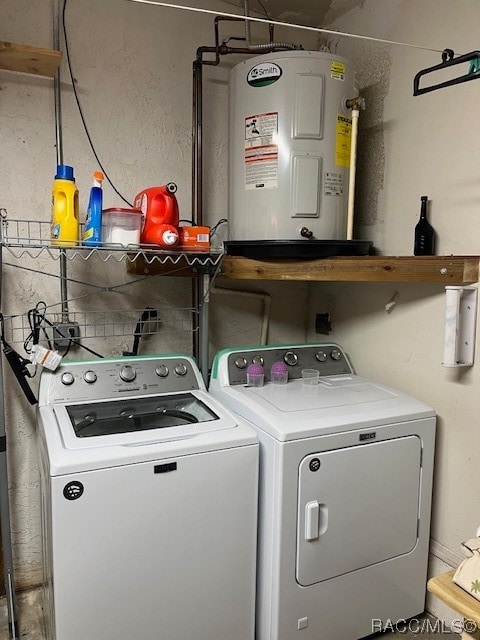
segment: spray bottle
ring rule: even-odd
[[[66,165],[58,165],[52,189],[52,214],[51,243],[54,245],[74,245],[78,243],[79,239],[79,209],[78,190],[75,183],[73,167]]]
[[[101,245],[102,223],[102,205],[103,201],[102,182],[105,176],[100,172],[97,171],[93,173],[93,185],[91,188],[87,212],[87,216],[84,228],[83,237],[83,245],[94,247]]]

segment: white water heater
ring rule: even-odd
[[[346,101],[359,95],[354,86],[354,69],[347,59],[326,52],[288,51],[257,56],[239,63],[231,70],[229,85],[229,236],[232,241],[253,240],[342,240],[346,238],[348,189],[351,137],[351,110],[347,108]]]

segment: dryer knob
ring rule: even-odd
[[[287,365],[291,366],[295,366],[298,362],[298,356],[292,351],[287,351],[284,356],[284,361]]]
[[[187,373],[187,367],[184,363],[180,363],[175,366],[175,373],[180,376],[185,376]]]
[[[72,373],[68,372],[66,372],[62,374],[61,379],[62,384],[68,386],[74,383],[74,377]]]
[[[97,376],[95,372],[91,370],[89,370],[84,373],[83,377],[85,382],[89,384],[96,382],[97,378]]]
[[[247,360],[243,357],[237,357],[234,362],[235,366],[239,369],[245,369],[247,366]]]
[[[315,357],[318,362],[325,362],[327,359],[327,354],[324,350],[320,350],[316,352]]]
[[[135,369],[131,366],[127,365],[122,367],[119,374],[121,379],[126,382],[132,382],[136,377],[136,373]]]
[[[157,376],[164,378],[168,376],[169,372],[168,366],[164,365],[160,365],[155,368],[155,372]]]
[[[331,353],[331,357],[334,361],[338,361],[341,360],[342,356],[342,354],[340,350],[338,349],[333,349]]]
[[[263,366],[264,364],[264,360],[262,356],[256,355],[252,360],[253,363],[255,364],[259,364]]]

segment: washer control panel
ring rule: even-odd
[[[316,345],[312,344],[270,348],[266,347],[261,347],[230,353],[228,357],[228,376],[230,385],[246,384],[248,366],[255,363],[262,364],[264,368],[265,382],[270,382],[270,367],[276,362],[283,362],[287,367],[289,380],[302,378],[302,369],[317,369],[320,376],[329,376],[353,374],[354,372],[341,346],[333,343],[321,343]]]
[[[118,358],[84,362],[64,362],[55,372],[47,371],[42,372],[41,391],[41,401],[54,402],[74,402],[82,400],[99,400],[108,398],[179,392],[204,388],[200,374],[192,359],[182,356],[167,357]]]

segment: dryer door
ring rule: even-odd
[[[307,586],[408,553],[415,547],[417,540],[421,462],[421,440],[414,435],[401,438],[308,455],[299,464],[296,578],[300,585]]]

